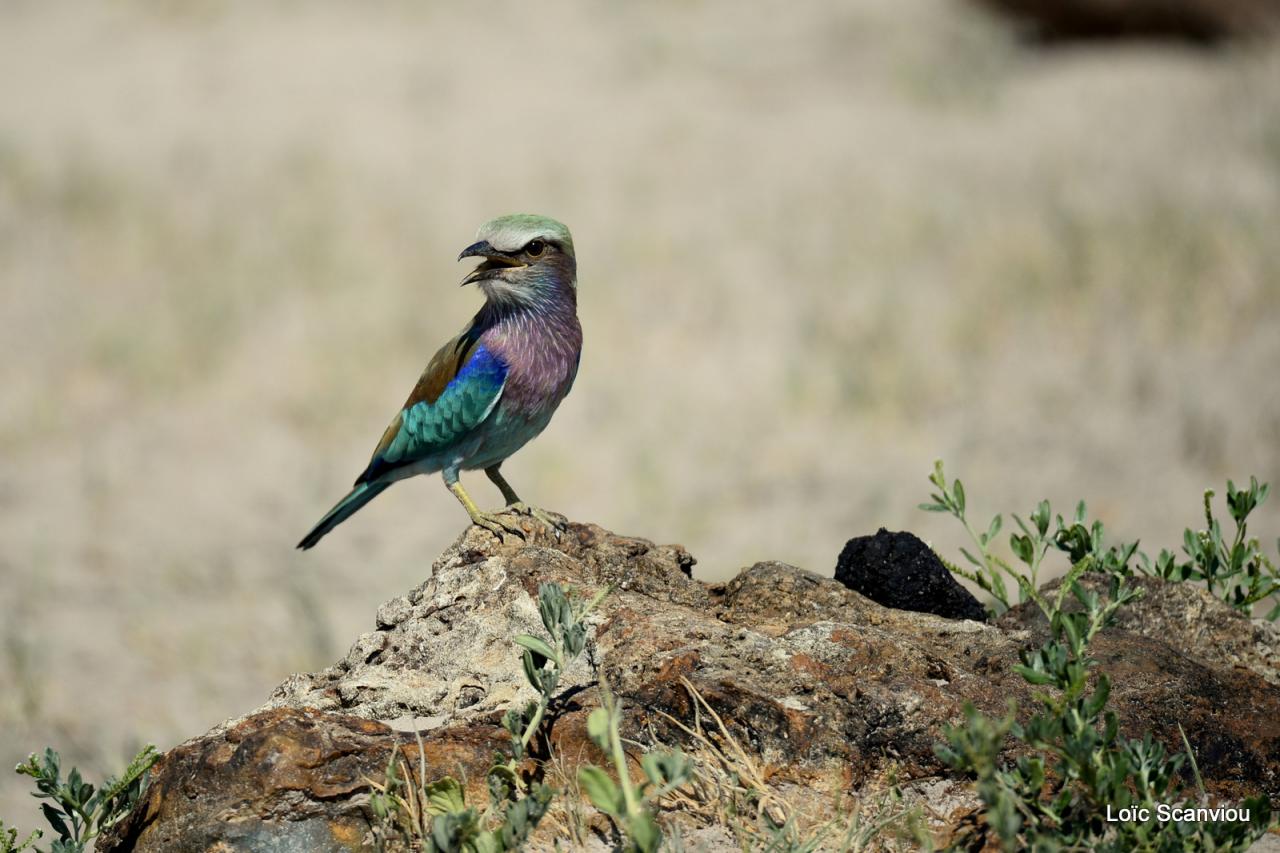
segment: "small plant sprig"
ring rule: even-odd
[[[954,573],[969,580],[993,596],[1000,613],[1010,607],[1008,590],[1004,581],[1004,575],[1009,575],[1022,590],[1029,582],[1005,561],[991,552],[990,547],[1002,528],[1003,520],[1001,515],[994,516],[984,533],[976,531],[966,516],[967,504],[966,493],[962,482],[957,478],[949,484],[941,460],[937,460],[929,480],[939,490],[931,495],[932,503],[920,503],[919,508],[926,511],[949,513],[961,522],[977,549],[977,557],[966,548],[960,548],[961,553],[974,568],[971,572],[948,562],[948,568]]]
[[[540,770],[532,781],[522,777],[519,771],[555,697],[563,673],[585,649],[587,636],[586,620],[609,592],[608,587],[586,602],[572,588],[566,591],[554,581],[539,586],[538,610],[549,639],[524,634],[512,640],[521,648],[525,678],[539,696],[521,709],[509,709],[501,721],[510,738],[510,756],[497,753],[486,775],[489,803],[483,812],[467,805],[464,785],[448,775],[428,784],[424,745],[418,736],[419,766],[416,778],[405,769],[398,749],[393,751],[382,783],[371,781],[370,805],[375,817],[375,845],[382,851],[394,837],[431,853],[498,853],[521,848],[547,811],[557,792],[540,781]]]
[[[483,813],[467,805],[463,785],[449,776],[427,784],[423,782],[426,772],[425,749],[418,734],[419,766],[417,780],[404,768],[400,750],[394,748],[383,783],[371,782],[370,806],[376,819],[374,823],[375,850],[385,851],[392,836],[407,841],[406,846],[429,853],[498,853],[520,849],[547,811],[555,792],[548,786],[535,782],[520,791],[511,783],[505,766],[496,764],[488,773],[489,804]]]
[[[16,828],[6,827],[2,819],[0,821],[0,853],[20,853],[29,849],[34,849],[35,841],[41,838],[43,834],[40,830],[35,830],[22,842],[18,842],[18,832]]]
[[[145,788],[147,773],[160,757],[154,746],[148,745],[138,753],[119,777],[108,779],[100,789],[84,781],[78,769],[73,767],[63,780],[60,755],[49,747],[42,756],[30,755],[28,761],[15,767],[17,773],[34,778],[37,790],[31,795],[51,801],[40,805],[46,820],[59,837],[51,844],[50,853],[82,853],[97,836],[120,820],[132,810]],[[34,841],[42,835],[36,832],[20,846],[12,847],[17,834],[9,829],[7,841],[0,833],[0,851],[34,849]]]
[[[581,767],[578,773],[579,784],[595,807],[612,818],[624,831],[630,843],[630,849],[646,853],[657,851],[662,840],[662,834],[649,803],[655,803],[689,781],[693,770],[691,763],[680,750],[644,753],[640,761],[644,779],[638,784],[632,781],[620,735],[622,715],[621,705],[602,680],[601,685],[601,706],[590,713],[587,725],[589,736],[612,761],[617,782],[602,768],[592,765]]]
[[[1107,545],[1103,522],[1088,519],[1085,501],[1078,502],[1071,520],[1052,515],[1048,501],[1041,501],[1026,520],[1012,515],[1022,532],[1010,535],[1010,550],[1026,568],[1025,574],[990,550],[1002,527],[1003,517],[996,514],[984,532],[978,532],[967,519],[965,490],[961,480],[947,481],[941,461],[937,461],[929,480],[939,490],[931,495],[932,502],[919,505],[926,511],[949,513],[961,521],[977,549],[976,555],[964,547],[960,552],[973,567],[972,571],[944,561],[953,573],[970,580],[993,597],[991,608],[997,616],[1012,605],[1004,577],[1012,578],[1019,590],[1019,602],[1036,601],[1049,618],[1052,614],[1038,593],[1038,573],[1046,552],[1051,548],[1067,553],[1073,571],[1093,571],[1125,577],[1138,572],[1173,582],[1204,581],[1209,592],[1237,610],[1251,617],[1255,604],[1280,596],[1280,566],[1263,550],[1258,539],[1247,535],[1247,519],[1269,496],[1269,485],[1251,477],[1248,488],[1237,489],[1233,481],[1227,481],[1227,507],[1236,529],[1228,539],[1212,509],[1213,489],[1204,492],[1205,529],[1183,531],[1182,559],[1164,548],[1153,562],[1139,547],[1138,541]],[[1280,603],[1275,603],[1264,617],[1270,621],[1280,620]],[[1050,517],[1055,518],[1055,528],[1050,535]]]
[[[539,585],[538,607],[541,620],[551,640],[526,634],[515,637],[514,642],[521,647],[524,670],[527,681],[538,693],[538,698],[521,709],[511,708],[503,717],[502,724],[511,736],[512,755],[508,765],[514,771],[517,762],[525,756],[531,741],[539,729],[565,670],[581,653],[585,647],[587,627],[585,621],[610,591],[607,587],[586,602],[571,588],[567,594],[558,583],[552,582]]]
[[[1206,528],[1198,531],[1185,529],[1182,550],[1187,559],[1180,560],[1167,549],[1163,549],[1152,564],[1143,554],[1141,569],[1146,573],[1170,581],[1204,581],[1209,592],[1246,615],[1252,615],[1254,605],[1280,593],[1280,570],[1262,549],[1258,539],[1247,537],[1247,521],[1251,513],[1264,503],[1269,495],[1269,485],[1251,477],[1248,489],[1237,489],[1232,481],[1228,479],[1226,497],[1228,510],[1236,529],[1229,540],[1224,536],[1221,523],[1214,515],[1212,504],[1216,492],[1206,489],[1203,500]],[[1276,604],[1264,617],[1272,622],[1280,618],[1280,604]],[[1280,539],[1276,549],[1280,553]]]
[[[1016,705],[1000,721],[987,718],[969,704],[964,707],[965,724],[945,729],[946,742],[935,745],[935,752],[946,765],[974,776],[987,823],[1005,850],[1107,849],[1112,850],[1246,850],[1271,824],[1269,805],[1264,796],[1244,801],[1252,819],[1247,823],[1162,822],[1158,817],[1157,804],[1175,802],[1182,795],[1177,773],[1190,755],[1172,755],[1148,733],[1140,740],[1120,738],[1117,715],[1106,709],[1111,687],[1106,674],[1099,674],[1092,692],[1088,687],[1089,673],[1096,663],[1087,653],[1092,637],[1112,620],[1115,611],[1137,595],[1118,575],[1112,575],[1106,600],[1070,579],[1070,588],[1081,609],[1065,613],[1059,605],[1050,621],[1051,639],[1038,650],[1023,653],[1018,672],[1030,685],[1051,688],[1037,697],[1042,707],[1025,727],[1016,722]],[[1104,822],[1098,818],[1109,808],[1117,810],[1134,806],[1145,806],[1152,818],[1144,822]],[[1000,751],[1009,735],[1033,750],[1005,768],[1000,762]],[[956,838],[953,847],[965,845],[970,839]]]
[[[952,572],[971,581],[993,597],[992,610],[996,616],[1013,606],[1004,577],[1011,579],[1018,589],[1018,603],[1034,600],[1048,619],[1060,607],[1069,583],[1065,580],[1055,601],[1051,602],[1039,592],[1039,572],[1046,553],[1052,548],[1067,553],[1071,562],[1070,576],[1078,576],[1086,571],[1101,571],[1122,576],[1130,573],[1129,564],[1137,552],[1138,542],[1107,545],[1104,525],[1099,520],[1087,521],[1087,504],[1079,502],[1070,521],[1053,514],[1048,500],[1041,500],[1025,520],[1016,513],[1012,516],[1020,531],[1010,535],[1009,544],[1011,551],[1025,567],[1025,573],[991,551],[1003,525],[1003,515],[996,514],[983,532],[978,532],[968,520],[966,492],[960,479],[948,482],[942,461],[937,460],[929,480],[938,490],[931,494],[932,502],[918,505],[924,511],[949,513],[960,521],[976,547],[977,555],[965,548],[960,549],[963,556],[975,568],[971,571],[947,562]],[[1055,520],[1055,528],[1050,535],[1050,519]]]
[[[1082,500],[1077,503],[1072,520],[1068,524],[1060,515],[1056,516],[1056,530],[1052,539],[1053,546],[1066,553],[1073,567],[1080,566],[1081,571],[1089,571],[1122,577],[1126,577],[1132,574],[1130,563],[1136,556],[1141,558],[1138,541],[1108,545],[1106,541],[1105,527],[1100,520],[1088,521],[1087,504]]]

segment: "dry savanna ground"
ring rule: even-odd
[[[946,550],[960,544],[955,525],[917,510],[934,457],[947,458],[980,513],[1084,498],[1117,531],[1157,548],[1198,520],[1200,490],[1253,472],[1280,482],[1280,48],[1259,44],[1212,52],[1155,45],[1034,51],[959,1],[875,0],[859,3],[413,3],[7,2],[0,8],[0,770],[48,743],[96,775],[115,768],[143,741],[166,747],[258,702],[291,671],[327,664],[370,624],[375,607],[420,579],[466,518],[435,478],[398,485],[305,556],[291,546],[347,486],[428,356],[478,305],[454,259],[482,219],[519,209],[550,213],[572,225],[579,249],[586,350],[578,384],[547,433],[507,464],[509,477],[533,502],[624,532],[688,545],[708,579],[768,557],[829,573],[843,541],[881,526],[912,529]],[[19,778],[0,772],[0,817],[33,828],[39,817]],[[1280,533],[1278,498],[1266,507],[1262,530]],[[472,475],[473,493],[493,505],[497,490]]]

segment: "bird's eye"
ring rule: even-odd
[[[536,257],[540,255],[544,252],[546,245],[542,240],[533,240],[525,246],[525,253],[532,257]]]

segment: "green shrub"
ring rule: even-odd
[[[1086,571],[1099,571],[1109,574],[1127,575],[1130,571],[1128,565],[1137,552],[1137,543],[1107,544],[1102,521],[1087,522],[1087,505],[1080,501],[1071,520],[1053,514],[1049,502],[1043,499],[1025,520],[1016,514],[1012,516],[1020,531],[1009,536],[1010,549],[1026,569],[1024,573],[993,552],[992,548],[1003,526],[1003,515],[996,514],[983,532],[975,531],[968,518],[966,492],[959,478],[949,484],[940,459],[929,478],[938,491],[931,494],[932,502],[918,505],[925,511],[949,513],[961,522],[977,549],[977,555],[962,547],[961,553],[974,569],[967,570],[943,559],[944,564],[954,573],[971,581],[992,596],[992,615],[999,615],[1016,603],[1035,601],[1049,618],[1054,607],[1041,596],[1039,589],[1039,572],[1049,548],[1068,553],[1071,565],[1070,575],[1077,576]],[[1011,602],[1004,577],[1013,581],[1019,592],[1017,602]],[[1050,534],[1051,518],[1056,526]],[[1057,601],[1059,607],[1063,597],[1060,592]]]
[[[1163,551],[1154,568],[1135,543],[1107,545],[1101,521],[1088,522],[1083,501],[1070,522],[1058,515],[1053,536],[1049,535],[1050,504],[1041,501],[1027,523],[1014,516],[1022,532],[1011,537],[1010,548],[1029,571],[1025,576],[991,553],[990,546],[1001,528],[999,515],[978,535],[966,519],[965,491],[959,479],[948,485],[940,461],[929,480],[939,489],[925,510],[947,512],[960,519],[978,547],[977,555],[964,552],[975,571],[952,569],[993,594],[997,608],[1009,608],[1003,576],[1014,578],[1022,601],[1034,600],[1049,621],[1050,639],[1038,649],[1022,652],[1018,674],[1037,689],[1040,707],[1025,726],[1017,722],[1015,703],[1002,719],[991,719],[966,704],[963,726],[948,726],[935,754],[950,768],[973,776],[987,826],[1005,850],[1145,850],[1160,851],[1245,850],[1272,824],[1269,803],[1263,796],[1246,800],[1249,822],[1171,821],[1161,809],[1192,806],[1184,796],[1179,773],[1187,762],[1196,771],[1191,753],[1173,755],[1149,733],[1139,740],[1120,737],[1118,717],[1106,708],[1112,684],[1104,672],[1089,680],[1096,663],[1087,653],[1090,642],[1119,609],[1141,593],[1126,584],[1135,562],[1141,570],[1173,580],[1206,580],[1211,591],[1243,610],[1275,590],[1273,566],[1244,532],[1245,518],[1266,498],[1267,488],[1253,480],[1247,493],[1228,485],[1228,503],[1238,529],[1227,546],[1205,498],[1208,531],[1187,532],[1185,564]],[[1034,585],[1040,562],[1050,546],[1067,553],[1072,565],[1052,599]],[[1085,571],[1101,572],[1111,579],[1106,599],[1078,583]],[[1024,749],[1014,762],[1001,762],[1002,749],[1010,737]],[[956,849],[983,844],[961,833],[951,844]],[[1107,821],[1125,809],[1137,809],[1140,820]],[[1081,607],[1068,613],[1063,606],[1068,590]],[[1198,800],[1207,800],[1201,785]]]
[[[50,801],[41,804],[44,817],[58,837],[50,846],[49,853],[82,853],[99,834],[119,821],[131,811],[145,789],[147,773],[160,757],[153,746],[149,745],[137,754],[120,776],[108,779],[100,788],[84,781],[78,769],[73,767],[63,780],[60,755],[49,747],[39,758],[34,754],[15,768],[17,773],[28,776],[35,780],[36,790],[32,796]],[[33,843],[44,835],[36,830],[22,844],[16,844],[17,833],[0,823],[0,853],[7,853],[30,849],[38,851]]]
[[[1212,509],[1213,490],[1206,490],[1203,500],[1206,528],[1199,531],[1185,530],[1182,548],[1185,559],[1180,559],[1167,550],[1162,550],[1154,562],[1141,555],[1141,571],[1171,581],[1203,581],[1211,593],[1247,615],[1252,615],[1253,606],[1275,596],[1280,590],[1280,574],[1275,563],[1263,551],[1257,538],[1247,538],[1247,519],[1254,510],[1265,502],[1269,494],[1269,485],[1251,477],[1248,490],[1237,490],[1232,480],[1227,483],[1227,507],[1236,528],[1229,542],[1224,538],[1221,526]],[[1280,603],[1276,603],[1265,616],[1273,622],[1280,617]]]
[[[6,827],[4,822],[0,819],[0,853],[21,853],[26,850],[34,848],[35,841],[42,837],[42,832],[38,830],[33,831],[24,841],[18,842],[18,831],[13,828]]]
[[[966,492],[959,478],[948,483],[941,460],[936,462],[929,480],[938,489],[920,509],[951,514],[961,522],[976,547],[976,554],[965,548],[960,549],[971,570],[943,561],[952,572],[969,580],[992,596],[991,610],[997,616],[1014,604],[1033,600],[1045,607],[1039,595],[1039,573],[1044,556],[1051,548],[1067,555],[1072,573],[1091,571],[1126,577],[1136,571],[1172,582],[1203,581],[1209,592],[1246,615],[1252,615],[1254,605],[1280,594],[1280,571],[1255,538],[1247,537],[1247,519],[1269,496],[1269,485],[1251,477],[1249,488],[1237,490],[1232,480],[1227,482],[1227,505],[1236,529],[1230,539],[1224,538],[1222,528],[1212,509],[1213,490],[1204,492],[1205,530],[1184,530],[1181,559],[1165,548],[1154,561],[1138,548],[1139,542],[1108,544],[1103,522],[1088,519],[1086,502],[1080,500],[1071,519],[1053,515],[1048,501],[1041,501],[1026,519],[1012,515],[1021,532],[1010,534],[1009,548],[1025,569],[1016,568],[991,550],[1003,526],[1003,516],[998,513],[981,533],[968,520]],[[1011,579],[1019,591],[1017,602],[1011,601],[1005,578]],[[1280,603],[1265,615],[1269,621],[1280,619]]]
[[[1249,822],[1182,822],[1162,820],[1161,807],[1194,805],[1184,799],[1178,774],[1190,755],[1172,755],[1148,733],[1141,740],[1119,737],[1119,720],[1106,708],[1111,683],[1105,674],[1098,674],[1092,690],[1087,684],[1095,661],[1087,656],[1089,641],[1135,593],[1114,576],[1106,602],[1074,581],[1070,590],[1083,609],[1072,612],[1057,611],[1050,625],[1052,637],[1042,648],[1024,653],[1018,671],[1029,684],[1049,689],[1039,694],[1040,709],[1025,726],[1016,722],[1014,705],[1001,720],[992,720],[966,704],[964,726],[946,727],[946,742],[935,747],[938,757],[951,768],[974,776],[986,823],[1005,850],[1156,850],[1160,851],[1245,850],[1267,831],[1272,817],[1265,797],[1250,798],[1241,805],[1251,813]],[[1006,766],[1001,764],[1000,753],[1009,736],[1030,750]],[[1108,822],[1106,818],[1128,808],[1146,809],[1146,820]],[[962,836],[953,841],[953,848],[963,848],[974,840]]]

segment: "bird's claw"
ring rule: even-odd
[[[531,506],[522,501],[518,501],[508,505],[507,509],[520,514],[527,515],[539,521],[553,531],[557,537],[566,530],[568,525],[567,520],[562,516],[557,516],[539,508]]]
[[[513,534],[521,539],[525,539],[525,532],[513,523],[505,520],[495,513],[477,513],[471,517],[474,524],[490,531],[502,542],[507,534]]]

